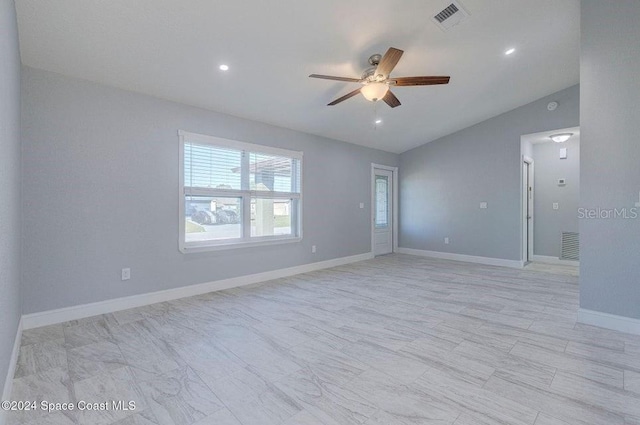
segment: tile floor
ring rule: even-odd
[[[12,414],[12,424],[227,425],[413,425],[417,424],[494,425],[640,425],[640,337],[577,324],[578,290],[576,274],[533,268],[518,270],[398,255],[391,256],[269,282],[31,330],[24,331],[12,399],[85,402],[136,401],[136,410],[80,411],[47,413],[40,411]]]

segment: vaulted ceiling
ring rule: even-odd
[[[332,0],[225,1],[215,0],[17,0],[17,7],[22,60],[26,65],[250,119],[393,152],[402,152],[579,82],[579,0],[461,0],[471,17],[445,33],[430,18],[452,2],[447,0],[378,0],[358,1]],[[450,85],[426,87],[398,87],[393,90],[403,105],[392,110],[383,103],[375,104],[358,96],[330,108],[326,104],[357,87],[352,84],[310,79],[312,73],[359,77],[367,65],[368,56],[385,51],[390,45],[406,51],[392,76],[451,75]],[[224,73],[217,67],[226,63],[230,69]],[[516,49],[512,55],[503,54],[511,47]]]

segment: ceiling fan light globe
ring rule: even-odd
[[[362,87],[361,92],[364,97],[368,100],[374,102],[383,98],[389,90],[389,86],[385,83],[379,82],[371,82]]]

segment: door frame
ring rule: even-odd
[[[522,232],[522,260],[523,264],[529,263],[534,255],[533,251],[534,241],[534,198],[535,194],[534,173],[534,159],[523,154],[521,165],[521,172],[522,182],[521,186],[522,200],[522,214],[521,218]],[[527,180],[531,189],[531,196],[530,200],[527,199],[529,194],[526,187]],[[524,176],[527,168],[524,164],[528,165],[528,176]],[[528,215],[532,218],[527,219]]]
[[[370,201],[371,208],[370,221],[371,254],[374,255],[375,231],[375,179],[375,168],[392,172],[392,210],[392,253],[397,252],[398,246],[398,167],[387,166],[381,164],[371,163],[371,169],[370,184],[371,186]]]

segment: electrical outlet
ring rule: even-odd
[[[487,209],[488,207],[488,203],[486,202],[481,202],[480,205],[480,209]]]
[[[311,250],[312,253],[316,253],[316,245],[312,245]]]
[[[124,281],[129,280],[131,276],[131,272],[130,268],[123,268],[121,272],[121,280]]]
[[[557,203],[553,203],[552,208],[553,206],[553,210],[559,210],[559,203],[555,202]]]
[[[447,244],[449,244],[449,237],[445,237],[444,239],[444,243]]]

